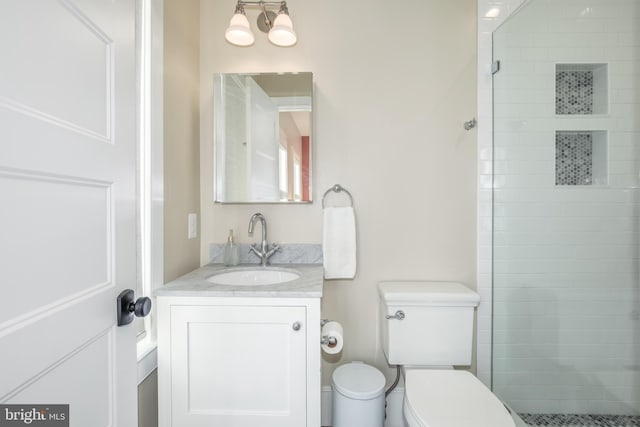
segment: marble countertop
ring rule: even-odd
[[[262,297],[321,298],[323,290],[323,265],[305,264],[289,264],[269,265],[266,269],[294,271],[299,274],[300,278],[287,282],[268,285],[251,286],[241,285],[221,285],[212,283],[207,280],[212,275],[235,270],[264,268],[256,264],[243,264],[233,267],[227,267],[221,264],[208,264],[168,283],[154,292],[154,296],[181,296],[236,297]]]

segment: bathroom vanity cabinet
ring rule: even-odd
[[[238,289],[234,286],[219,286],[201,283],[196,287],[193,279],[191,287],[178,286],[174,283],[157,293],[158,325],[159,427],[247,426],[280,427],[320,427],[320,295],[316,285],[310,290],[291,282],[286,288],[282,284]]]

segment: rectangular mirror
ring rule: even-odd
[[[220,203],[311,203],[312,91],[313,85],[312,72],[296,73],[216,74],[214,84],[214,186],[215,192],[214,201]]]

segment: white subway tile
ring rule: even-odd
[[[600,47],[588,48],[590,47],[549,47],[548,52],[549,60],[553,61],[571,63],[589,63],[593,62],[597,63],[601,62],[605,62],[607,49]]]
[[[506,23],[496,45],[505,49],[501,58],[503,71],[496,76],[495,111],[495,162],[496,183],[494,215],[494,288],[490,289],[489,247],[479,244],[484,279],[482,295],[484,305],[490,290],[493,295],[496,393],[507,398],[514,409],[530,412],[593,411],[612,413],[623,410],[621,402],[634,395],[627,387],[638,384],[638,378],[621,368],[627,359],[630,366],[639,351],[630,344],[630,334],[637,333],[637,299],[632,299],[638,282],[634,268],[637,263],[638,221],[637,191],[629,188],[639,184],[636,150],[640,133],[636,106],[640,101],[638,63],[625,59],[639,56],[637,29],[627,17],[630,11],[637,11],[637,0],[608,0],[606,8],[600,0],[566,0],[561,3],[539,0],[534,11],[530,2],[526,12],[544,18],[541,26],[528,22]],[[610,188],[555,187],[555,130],[582,130],[609,130]],[[611,104],[608,115],[596,117],[555,117],[554,105],[555,62],[609,63],[610,96]],[[484,306],[477,322],[484,328],[478,337],[483,342],[489,339],[487,328],[491,321]],[[481,79],[485,97],[479,101],[485,110],[491,108],[488,78]],[[490,166],[478,164],[484,180],[478,187],[489,189]],[[478,370],[490,380],[489,359],[478,359]],[[491,134],[479,136],[479,147],[491,147]],[[482,219],[482,238],[487,242],[491,224]],[[479,200],[479,212],[487,216],[489,201]],[[517,28],[516,36],[507,37],[505,31]],[[491,162],[491,152],[486,152],[482,160]],[[549,14],[549,8],[562,9],[561,13]],[[477,352],[484,355],[490,348],[483,348]],[[487,65],[490,53],[485,49]]]
[[[628,32],[624,32],[620,34],[619,35],[619,44],[622,46],[640,46],[640,36],[639,38],[637,32],[629,31]]]

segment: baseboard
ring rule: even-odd
[[[139,349],[137,368],[137,384],[140,385],[157,367],[157,347],[155,344],[143,347],[139,346],[138,351]]]
[[[332,386],[322,386],[321,393],[321,426],[326,427],[332,426]]]
[[[403,427],[402,410],[404,391],[404,387],[398,387],[391,392],[387,398],[387,402],[385,427]],[[321,390],[321,425],[324,427],[332,427],[332,390],[331,386],[323,386]]]

